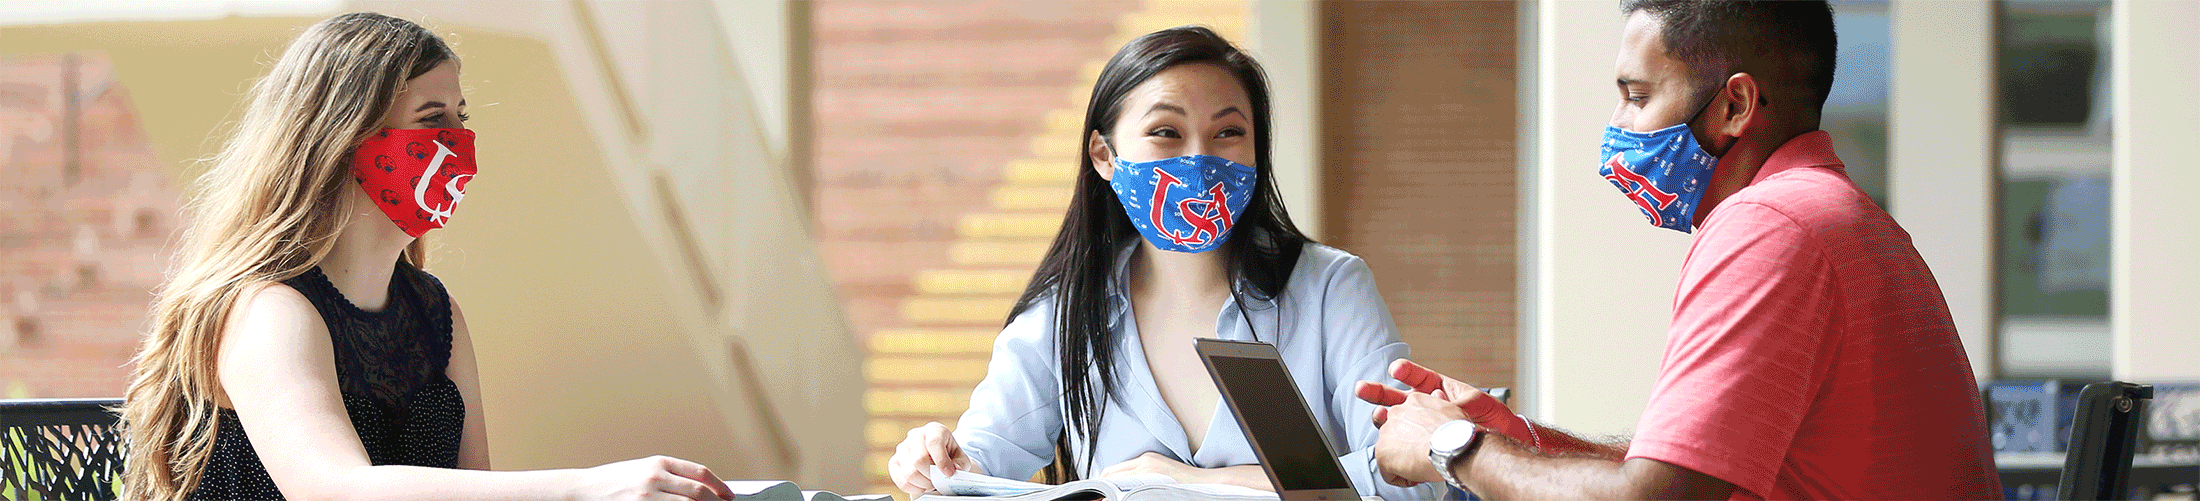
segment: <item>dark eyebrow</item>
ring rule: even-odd
[[[1239,114],[1241,117],[1245,115],[1235,105],[1222,110],[1214,115],[1212,119],[1219,119],[1226,115],[1233,114]]]
[[[443,108],[447,107],[445,103],[438,101],[427,101],[414,110],[417,112],[423,111],[432,108]],[[468,103],[463,99],[459,102],[458,106],[463,107]]]
[[[1617,78],[1617,84],[1621,86],[1625,86],[1633,84],[1638,84],[1647,83],[1646,81],[1637,79],[1625,78]]]
[[[1170,111],[1181,115],[1188,114],[1184,108],[1172,104],[1164,103],[1155,103],[1144,115],[1150,115],[1155,112],[1160,111]]]

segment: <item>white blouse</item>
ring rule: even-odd
[[[1395,500],[1439,499],[1450,493],[1441,483],[1401,489],[1382,481],[1371,450],[1379,434],[1370,417],[1376,406],[1357,399],[1353,388],[1359,380],[1377,381],[1403,387],[1387,375],[1388,363],[1409,354],[1363,260],[1344,251],[1317,244],[1306,244],[1282,294],[1272,300],[1260,300],[1245,292],[1237,294],[1248,301],[1241,317],[1236,296],[1228,300],[1217,314],[1215,338],[1258,341],[1276,345],[1296,384],[1334,450],[1347,452],[1339,459],[1360,493]],[[986,377],[977,386],[954,434],[961,448],[992,476],[1027,479],[1052,461],[1056,439],[1065,431],[1057,352],[1054,299],[1049,296],[1016,316],[996,339]],[[1259,463],[1228,405],[1216,405],[1203,445],[1193,454],[1184,429],[1162,399],[1147,364],[1125,290],[1124,270],[1136,244],[1121,251],[1116,261],[1109,328],[1117,343],[1115,368],[1119,389],[1106,396],[1096,449],[1087,451],[1083,439],[1067,440],[1083,477],[1148,452],[1156,452],[1192,466],[1212,468]],[[1097,368],[1090,380],[1097,386]]]

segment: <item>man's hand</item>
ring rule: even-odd
[[[1399,359],[1391,365],[1390,372],[1393,377],[1411,387],[1413,393],[1428,394],[1452,403],[1466,419],[1488,430],[1508,436],[1524,444],[1535,445],[1539,443],[1525,420],[1514,413],[1503,403],[1474,387],[1404,359]],[[1363,400],[1386,408],[1378,408],[1373,417],[1375,423],[1380,427],[1384,424],[1390,411],[1387,407],[1406,402],[1409,393],[1376,382],[1360,381],[1356,389],[1357,396]]]
[[[1493,498],[1611,499],[1725,499],[1731,496],[1736,486],[1718,478],[1648,458],[1624,459],[1626,443],[1599,444],[1547,429],[1541,437],[1531,434],[1528,423],[1500,402],[1469,385],[1400,358],[1391,365],[1391,375],[1413,389],[1399,390],[1376,382],[1360,381],[1356,389],[1357,397],[1380,406],[1371,417],[1381,432],[1374,450],[1378,467],[1390,484],[1403,486],[1443,480],[1427,459],[1430,434],[1443,423],[1460,418],[1516,440],[1490,444],[1494,437],[1486,437],[1474,456],[1492,456],[1477,461],[1477,466],[1496,469],[1459,478],[1473,486],[1476,493]],[[1586,453],[1557,458],[1541,456],[1529,447]]]
[[[1387,407],[1377,409],[1375,417],[1379,427],[1379,437],[1374,449],[1375,459],[1386,483],[1402,487],[1411,487],[1424,482],[1444,482],[1443,478],[1429,459],[1430,436],[1439,425],[1466,417],[1455,404],[1433,395],[1418,392],[1400,393],[1403,400]]]

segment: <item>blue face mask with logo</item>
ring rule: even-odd
[[[1608,124],[1603,135],[1600,174],[1633,201],[1652,225],[1692,234],[1693,217],[1716,167],[1717,159],[1702,149],[1687,123],[1683,122],[1657,131],[1638,133]]]
[[[1256,168],[1211,155],[1190,155],[1151,161],[1133,163],[1116,156],[1110,183],[1132,224],[1147,241],[1161,250],[1190,253],[1206,252],[1218,248],[1227,241],[1238,217],[1247,207],[1254,189],[1257,173]]]

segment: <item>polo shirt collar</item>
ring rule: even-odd
[[[1753,184],[1760,182],[1777,173],[1796,168],[1813,167],[1829,169],[1846,175],[1843,162],[1836,156],[1831,140],[1830,134],[1822,130],[1808,132],[1790,139],[1774,151],[1761,166],[1751,182]]]

